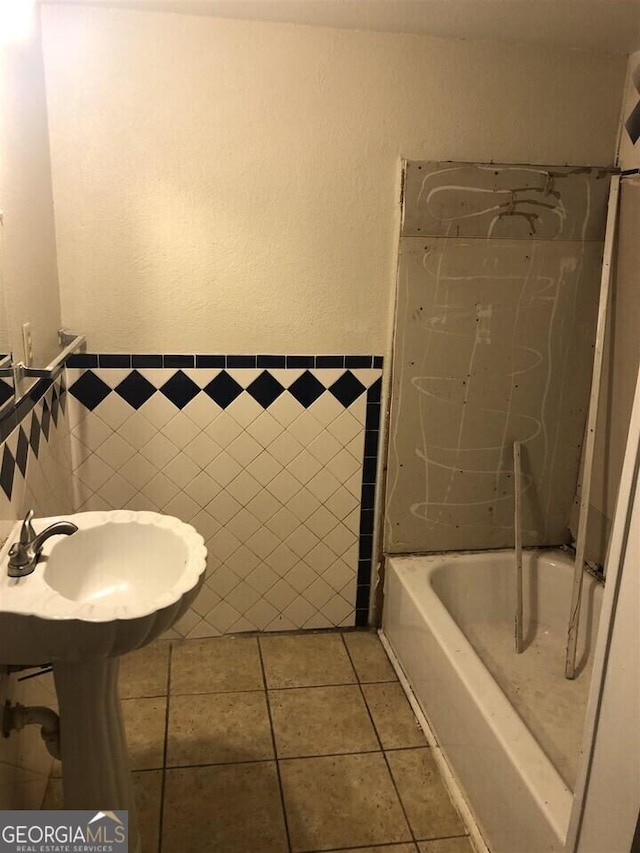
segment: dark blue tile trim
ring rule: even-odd
[[[291,356],[286,356],[286,364],[287,368],[315,368],[315,356],[293,355]]]
[[[226,368],[255,368],[257,365],[257,356],[253,355],[226,355]]]
[[[226,368],[226,357],[223,355],[196,355],[196,368]]]
[[[0,486],[10,501],[12,494],[17,470],[25,479],[31,454],[38,458],[42,435],[47,442],[51,431],[57,426],[58,407],[62,406],[66,391],[63,374],[55,383],[47,379],[39,380],[0,422]],[[5,442],[7,438],[16,428],[18,432],[15,453],[11,451]],[[42,424],[34,407],[42,400]]]
[[[345,356],[345,367],[350,368],[371,368],[373,356]]]
[[[163,364],[163,357],[159,354],[132,354],[131,359],[131,366],[134,368],[162,368]]]
[[[107,354],[84,353],[71,356],[66,364],[70,367],[104,368],[115,367],[154,368],[158,367],[173,368],[197,367],[202,368],[309,368],[373,368],[383,369],[383,357],[371,355],[336,355],[232,354],[195,354]]]
[[[195,355],[182,355],[168,354],[163,356],[163,368],[191,368],[195,366]]]
[[[130,368],[132,359],[131,355],[125,354],[99,354],[98,360],[99,362],[99,367],[104,368]]]
[[[71,355],[66,363],[69,368],[92,368],[98,366],[98,354],[80,353],[79,354]]]
[[[345,364],[345,356],[331,355],[326,356],[316,356],[316,368],[344,368]]]
[[[285,368],[286,364],[286,357],[283,355],[257,355],[257,367],[262,368]]]
[[[381,380],[377,380],[367,391],[367,412],[366,416],[361,499],[358,564],[355,612],[355,623],[358,628],[368,626],[374,551],[374,510],[379,441]]]

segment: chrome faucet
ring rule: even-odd
[[[32,525],[34,510],[29,510],[22,524],[19,541],[13,543],[9,551],[8,570],[8,577],[23,577],[33,572],[35,568],[45,542],[50,537],[56,535],[71,535],[77,531],[78,527],[71,522],[65,521],[55,522],[37,535]]]

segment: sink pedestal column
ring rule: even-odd
[[[129,838],[129,853],[140,853],[139,829],[122,712],[117,689],[119,658],[107,659],[73,663],[54,662],[53,668],[60,718],[64,805],[65,809],[98,810],[128,810]]]

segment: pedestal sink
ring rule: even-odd
[[[79,528],[75,534],[47,539],[33,574],[20,578],[7,577],[7,544],[0,554],[0,664],[29,664],[52,662],[60,713],[64,803],[67,809],[129,810],[129,850],[139,851],[139,838],[117,682],[119,655],[143,647],[173,625],[193,602],[204,580],[206,551],[202,537],[190,526],[175,518],[149,512],[112,511],[80,513],[62,517],[34,520],[36,532],[59,520],[71,521]]]

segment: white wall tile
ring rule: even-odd
[[[90,414],[73,404],[73,458],[79,474],[76,491],[86,507],[93,504],[162,510],[192,523],[203,535],[209,551],[205,584],[198,601],[176,630],[178,636],[203,637],[236,630],[284,630],[294,627],[328,627],[339,624],[353,624],[358,557],[359,509],[366,401],[364,393],[347,409],[328,390],[306,409],[286,390],[266,409],[244,391],[224,410],[202,391],[181,410],[157,392],[137,411],[113,392]],[[194,368],[183,371],[202,389],[221,371]],[[232,369],[227,371],[244,389],[262,373],[262,369]],[[268,372],[287,389],[306,370],[272,369]],[[171,377],[175,369],[140,370],[157,388]],[[309,370],[327,386],[343,375],[343,369]],[[354,375],[367,387],[380,376],[380,371],[353,370]],[[115,372],[96,370],[97,375],[110,373],[108,385],[114,382]]]

